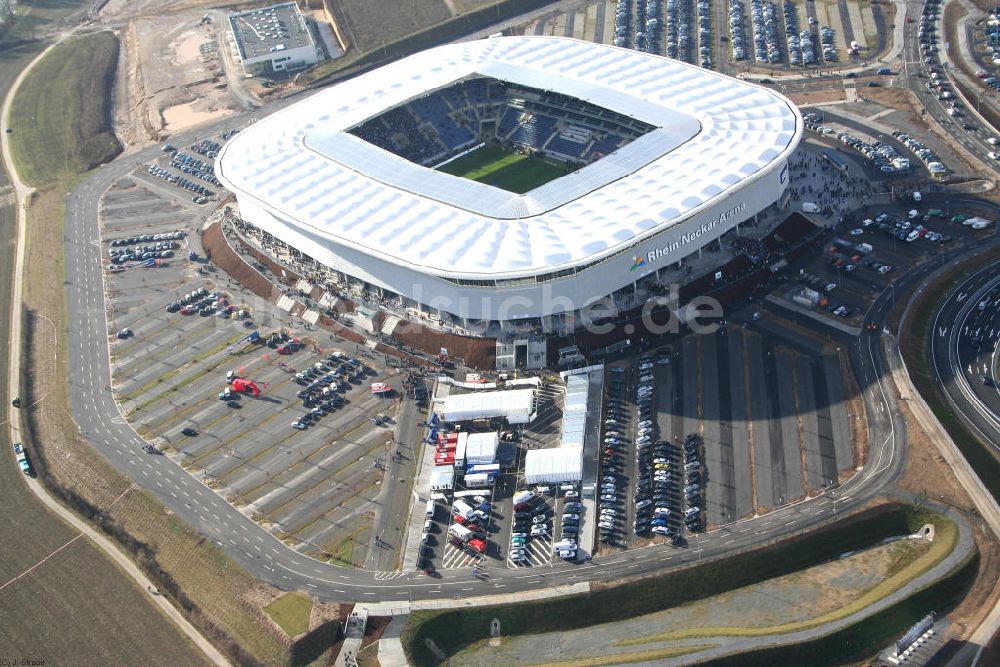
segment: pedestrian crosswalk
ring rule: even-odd
[[[382,581],[395,579],[404,576],[404,572],[392,571],[381,571],[375,573],[374,578]]]
[[[483,559],[482,555],[474,552],[471,548],[465,547],[457,547],[449,542],[444,546],[444,554],[441,560],[441,569],[452,569],[469,568]]]

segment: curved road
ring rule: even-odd
[[[122,416],[110,392],[109,326],[106,322],[98,211],[100,197],[113,182],[159,153],[155,147],[108,165],[80,184],[67,201],[67,287],[72,413],[84,437],[116,466],[182,518],[217,543],[252,575],[286,589],[301,588],[327,599],[367,601],[400,601],[476,595],[507,594],[556,586],[646,574],[701,559],[724,555],[806,529],[833,518],[836,511],[859,505],[883,490],[901,469],[905,428],[887,386],[887,366],[884,350],[877,335],[842,340],[850,346],[854,367],[861,381],[871,429],[870,464],[853,479],[819,497],[692,538],[688,548],[679,550],[667,545],[632,550],[577,565],[559,563],[535,571],[494,567],[488,583],[473,578],[468,570],[442,570],[435,579],[418,572],[405,572],[393,579],[375,578],[376,573],[343,568],[309,559],[283,544],[169,459],[142,453],[143,441]],[[200,131],[197,137],[240,123],[232,120]],[[191,141],[196,134],[175,137],[182,145]]]
[[[997,386],[997,366],[1000,343],[1000,262],[981,269],[951,292],[935,317],[932,344],[932,357],[936,377],[951,403],[969,425],[996,448],[1000,448],[1000,390]]]

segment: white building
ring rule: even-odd
[[[230,25],[244,71],[247,76],[266,76],[273,73],[301,69],[316,64],[320,59],[320,54],[305,19],[295,2],[288,2],[259,9],[232,13],[229,17]]]
[[[258,121],[224,145],[216,165],[217,176],[237,197],[241,218],[296,249],[341,281],[402,310],[411,308],[472,331],[495,325],[508,332],[525,322],[548,329],[576,326],[597,301],[636,289],[638,282],[673,267],[777,201],[788,187],[787,158],[801,140],[802,118],[792,102],[772,90],[682,62],[632,50],[557,37],[504,37],[439,46],[342,82]],[[553,132],[543,144],[525,151],[567,153],[567,141],[583,145],[573,171],[522,194],[435,170],[435,166],[482,142],[509,142],[538,126],[548,113],[558,126],[590,127],[587,132]]]

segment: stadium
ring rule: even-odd
[[[453,332],[495,336],[516,331],[568,331],[586,321],[597,305],[623,306],[646,285],[664,279],[722,236],[739,234],[738,225],[779,202],[788,185],[787,159],[800,140],[803,121],[792,103],[773,91],[671,59],[610,46],[555,37],[499,37],[433,48],[333,86],[256,122],[224,145],[216,164],[217,177],[236,195],[241,220],[293,252],[300,262],[343,294],[406,318],[430,321]]]

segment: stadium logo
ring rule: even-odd
[[[629,271],[633,271],[640,268],[645,267],[647,263],[646,259],[640,256],[635,256],[633,259],[633,263]]]

